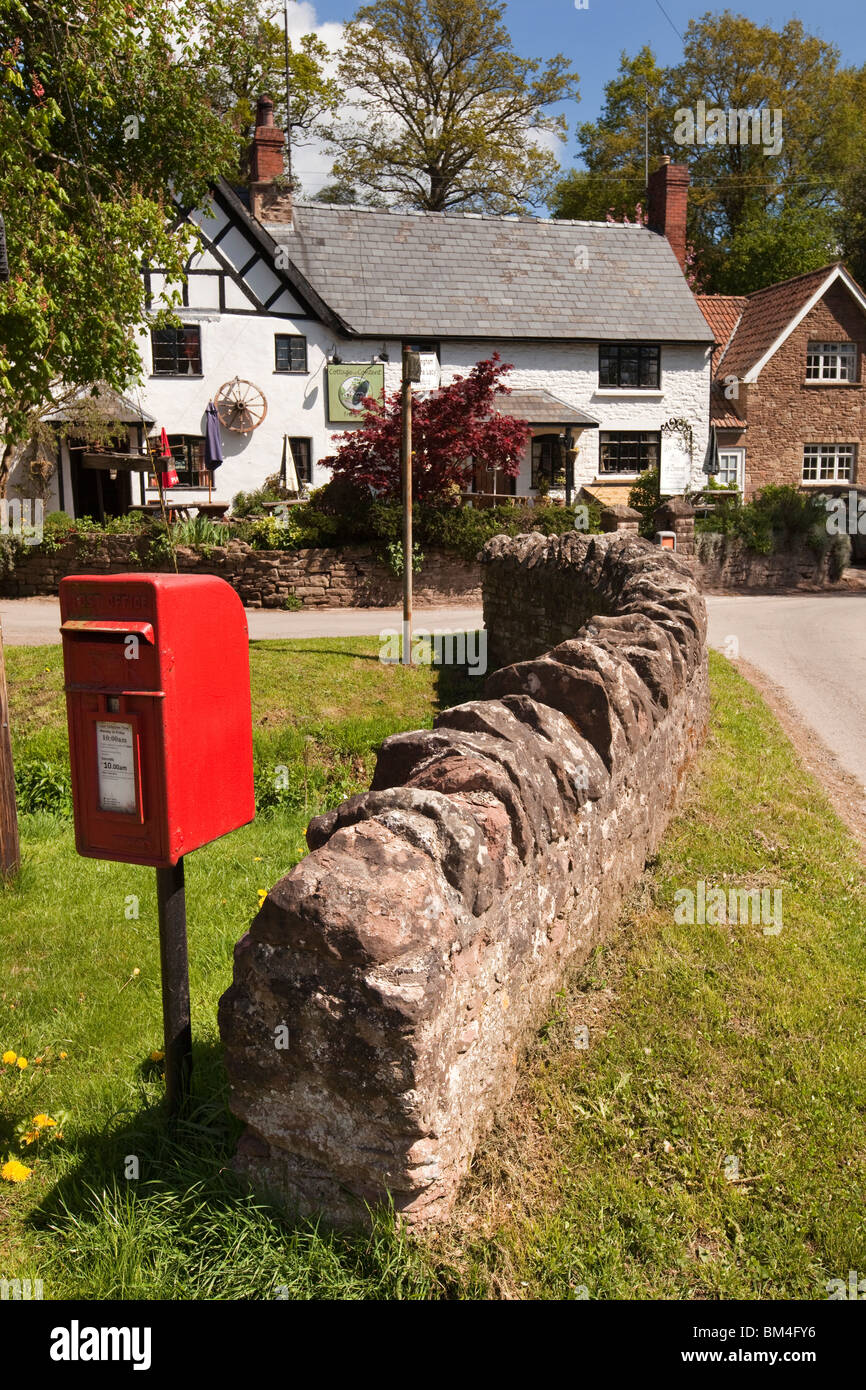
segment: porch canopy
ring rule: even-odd
[[[154,417],[131,401],[128,397],[100,384],[95,389],[81,388],[70,402],[45,416],[46,421],[59,423],[76,422],[80,419],[86,425],[86,416],[82,417],[82,413],[88,405],[92,406],[102,419],[128,425],[143,425],[151,428],[155,423]]]
[[[579,409],[564,402],[545,389],[527,390],[515,389],[508,393],[495,396],[493,408],[495,413],[525,420],[534,428],[540,427],[564,429],[569,426],[582,428],[598,428],[600,422]]]
[[[48,422],[71,424],[81,421],[82,432],[86,433],[87,423],[86,410],[89,405],[103,422],[115,422],[121,426],[137,426],[147,434],[155,423],[154,417],[123,395],[100,383],[95,390],[82,387],[67,404],[45,417]],[[81,467],[88,470],[147,474],[152,468],[152,462],[147,456],[136,452],[102,449],[96,449],[80,452]]]

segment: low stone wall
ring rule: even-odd
[[[254,550],[244,542],[234,541],[225,547],[216,547],[206,554],[186,547],[177,549],[178,567],[181,573],[215,574],[231,584],[247,607],[281,608],[290,594],[296,595],[305,607],[383,607],[400,605],[402,594],[401,582],[367,547],[289,551]],[[0,597],[24,597],[57,593],[60,579],[72,573],[120,573],[132,568],[166,572],[172,568],[168,562],[154,564],[145,550],[146,542],[119,535],[99,538],[98,542],[71,542],[50,553],[36,547],[22,557],[11,572],[0,577]],[[455,603],[481,603],[480,567],[443,552],[426,552],[420,571],[415,575],[414,598],[418,607]]]
[[[831,551],[829,547],[821,556],[802,543],[767,555],[758,554],[748,549],[739,537],[709,534],[696,536],[697,558],[697,571],[704,589],[778,589],[801,588],[807,590],[828,588],[838,581],[838,577],[831,577]]]
[[[666,829],[685,773],[704,737],[708,716],[705,606],[687,564],[647,542],[625,536],[495,539],[482,552],[485,617],[498,658],[511,663],[492,673],[481,698],[440,713],[432,730],[393,736],[382,745],[371,790],[309,823],[309,855],[275,886],[235,952],[234,977],[218,1011],[234,1112],[246,1125],[235,1160],[239,1171],[293,1208],[341,1222],[365,1218],[365,1205],[389,1196],[408,1220],[419,1223],[447,1216],[481,1134],[514,1088],[521,1046],[542,1019],[567,970],[584,961],[610,924]]]

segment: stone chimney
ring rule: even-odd
[[[686,221],[690,176],[688,166],[671,163],[669,156],[663,156],[660,166],[650,175],[648,193],[648,225],[650,229],[667,237],[682,269],[685,270],[686,245]]]
[[[258,99],[255,131],[250,152],[250,211],[262,223],[292,223],[292,188],[280,186],[285,176],[284,149],[284,133],[275,126],[273,100],[264,94]]]

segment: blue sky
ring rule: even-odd
[[[690,3],[686,0],[590,0],[588,9],[575,10],[574,0],[508,0],[506,17],[516,51],[522,56],[544,58],[563,51],[580,75],[580,100],[563,108],[569,122],[568,144],[557,146],[557,157],[565,169],[576,161],[574,133],[577,123],[596,118],[603,102],[604,85],[617,71],[622,50],[634,54],[647,43],[664,66],[678,61],[682,51],[681,35],[690,18],[729,9],[780,29],[791,17],[800,19],[807,31],[839,47],[844,64],[866,64],[866,5],[863,0],[812,0],[805,4],[787,4],[782,0],[732,0],[727,4]],[[333,42],[336,25],[350,19],[359,6],[351,0],[311,0],[298,4],[290,0],[289,9],[295,24],[314,14],[316,27]],[[318,185],[325,177],[323,172],[312,181]]]

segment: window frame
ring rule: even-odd
[[[648,469],[654,467],[660,468],[661,460],[661,430],[601,430],[599,434],[598,477],[621,476],[636,477]],[[619,450],[626,441],[637,440],[637,468],[605,468],[603,461],[603,448],[615,441]],[[654,443],[657,455],[652,462],[649,458],[649,450]],[[647,459],[641,457],[645,446],[647,451]]]
[[[204,464],[205,436],[179,433],[167,435],[172,462],[157,471],[166,472],[173,466],[178,474],[179,482],[175,487],[167,490],[167,495],[180,489],[199,490],[206,488],[213,485],[213,474]],[[200,465],[194,470],[201,481],[190,481],[193,475],[191,445],[197,446],[200,451]],[[158,489],[156,473],[152,473],[148,475],[147,485],[148,489]],[[188,475],[189,480],[184,479],[184,474]]]
[[[416,352],[426,354],[435,354],[441,366],[441,345],[439,341],[428,339],[416,339],[414,340],[401,340],[401,358],[403,351],[407,349],[411,352]]]
[[[744,446],[732,446],[728,447],[718,446],[718,453],[720,469],[722,457],[726,455],[735,455],[737,460],[735,485],[741,494],[744,489],[745,455],[746,451]],[[729,483],[721,481],[721,472],[715,477],[720,487],[728,487]]]
[[[152,377],[182,378],[187,377],[201,377],[203,373],[202,342],[201,325],[197,323],[183,323],[179,329],[172,326],[160,329],[151,328]],[[158,347],[168,345],[158,343],[158,336],[170,333],[175,335],[174,350],[174,370],[162,370],[158,365]],[[191,334],[196,334],[197,352],[194,357],[187,352],[187,337]],[[183,359],[182,352],[190,366],[197,362],[197,369],[180,370],[180,364]]]
[[[302,436],[298,437],[286,436],[295,466],[299,484],[303,487],[311,487],[313,479],[313,459],[312,436]],[[303,477],[298,463],[298,459],[295,449],[296,444],[306,446],[306,466],[309,476]]]
[[[655,391],[661,390],[661,344],[646,342],[600,342],[598,360],[598,390],[620,390],[632,392]],[[622,379],[623,358],[627,355],[635,357],[637,382],[623,384]],[[655,360],[654,381],[643,381],[645,360]],[[616,361],[616,381],[604,380],[605,373],[609,376],[612,361]]]
[[[857,453],[857,443],[804,443],[800,482],[804,485],[817,485],[822,486],[828,483],[852,483],[856,475]],[[831,454],[833,461],[833,475],[825,475],[822,470],[825,454]],[[807,457],[810,451],[814,451],[815,477],[807,477]],[[848,464],[848,472],[845,476],[839,473],[840,451],[846,451]]]
[[[274,333],[274,373],[284,375],[309,375],[308,356],[308,341],[306,335],[289,333]],[[292,342],[300,342],[303,346],[303,367],[295,367],[291,365],[292,358],[291,347]],[[279,365],[278,345],[282,341],[289,343],[289,366],[283,367]]]
[[[849,340],[828,341],[824,340],[810,340],[807,344],[805,382],[809,385],[850,385],[858,383],[859,354],[856,342]],[[846,363],[850,364],[850,375],[846,376],[841,375],[841,370]],[[827,366],[832,366],[836,374],[831,376],[826,374]]]

